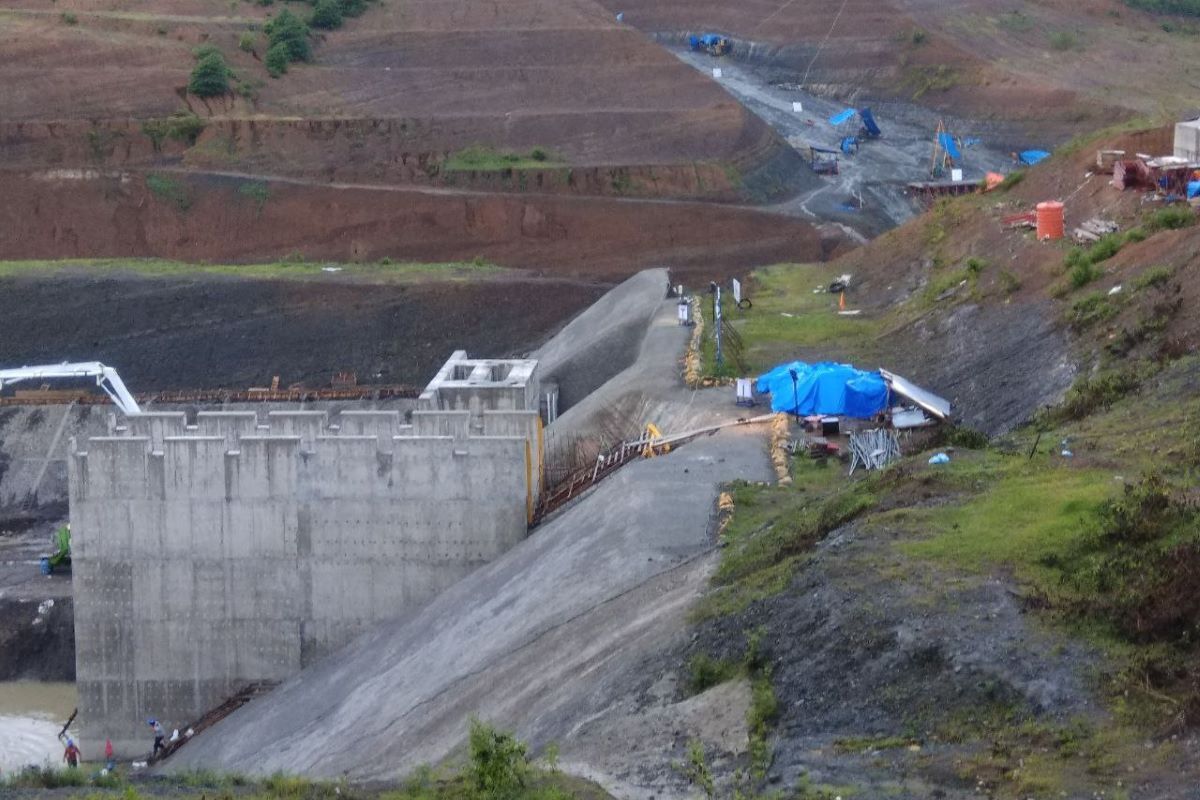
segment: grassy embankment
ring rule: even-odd
[[[101,776],[98,763],[73,770],[50,768],[29,768],[0,780],[0,795],[27,793],[70,800],[152,800],[165,797],[174,800],[609,800],[610,796],[593,783],[564,774],[557,767],[557,750],[551,745],[537,761],[532,758],[525,743],[489,725],[472,720],[466,753],[457,765],[438,769],[423,767],[397,785],[359,785],[344,781],[317,781],[281,773],[264,779],[206,771],[194,771],[177,775],[130,778],[121,771]]]
[[[836,276],[836,271],[825,265],[776,265],[756,272],[746,291],[753,306],[747,310],[737,309],[730,291],[723,292],[722,305],[725,323],[732,332],[725,343],[726,363],[720,368],[716,367],[712,299],[708,294],[700,297],[706,325],[701,345],[701,370],[704,375],[719,378],[758,375],[781,361],[807,358],[813,360],[870,359],[873,350],[872,342],[880,323],[872,318],[837,315],[838,296],[823,291]]]
[[[370,282],[395,283],[473,280],[483,277],[501,276],[509,271],[484,261],[441,263],[394,262],[389,259],[366,263],[348,263],[306,260],[298,254],[281,261],[255,264],[220,264],[183,262],[161,259],[79,259],[0,261],[0,278],[53,275],[59,273],[131,274],[148,277],[177,277],[195,275],[207,275],[270,280],[304,280],[348,278]]]
[[[525,153],[502,152],[489,147],[475,146],[450,154],[442,168],[449,172],[553,169],[567,166],[567,164],[544,148],[536,147]]]
[[[1132,365],[1094,321],[1127,315],[1124,330],[1153,345],[1167,325],[1152,318],[1161,310],[1173,271],[1148,266],[1120,296],[1100,298],[1052,286],[1084,347],[1099,353],[1097,374],[1077,382],[1061,405],[1019,432],[977,450],[957,449],[951,465],[930,467],[923,452],[882,473],[846,480],[843,468],[795,461],[793,486],[734,485],[735,512],[723,535],[726,546],[710,592],[696,612],[697,622],[742,614],[755,603],[788,591],[815,544],[843,523],[856,518],[863,535],[879,536],[895,581],[930,570],[950,584],[960,576],[993,576],[1009,582],[1042,624],[1063,642],[1079,641],[1099,654],[1091,681],[1111,723],[1045,721],[1011,704],[973,711],[965,725],[962,710],[947,709],[926,728],[943,742],[975,742],[980,748],[959,767],[962,775],[991,777],[1003,796],[1051,796],[1087,787],[1125,797],[1119,777],[1146,760],[1146,738],[1200,724],[1200,600],[1200,519],[1191,492],[1200,459],[1199,357],[1140,359]],[[784,359],[870,361],[878,332],[937,302],[929,288],[885,320],[836,316],[836,299],[812,291],[835,276],[828,268],[779,266],[755,274],[752,311],[726,310],[741,339],[745,374],[755,374]],[[847,752],[874,751],[915,744],[916,738],[896,734],[842,742]],[[967,285],[979,273],[966,264],[939,285]],[[706,336],[703,363],[708,374],[720,375],[713,364],[711,338]],[[1170,758],[1168,742],[1152,748],[1156,764]],[[1068,281],[1079,255],[1063,264]],[[1151,221],[1150,232],[1176,226]]]

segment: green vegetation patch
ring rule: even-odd
[[[143,133],[150,138],[156,151],[160,150],[163,143],[167,139],[183,142],[190,146],[194,145],[206,126],[204,120],[194,113],[186,110],[180,110],[165,118],[148,119],[142,123],[141,128]]]
[[[345,781],[322,781],[278,773],[262,780],[204,770],[175,775],[132,779],[120,771],[103,777],[84,768],[71,770],[34,766],[0,778],[0,789],[64,790],[56,796],[69,800],[151,800],[162,797],[177,800],[608,800],[611,796],[591,782],[565,775],[557,767],[557,747],[548,745],[539,759],[533,758],[526,743],[486,723],[471,720],[466,758],[461,764],[440,769],[421,767],[399,786],[351,784]],[[71,788],[79,788],[80,792],[68,793]]]
[[[46,274],[58,272],[127,272],[150,277],[174,277],[184,275],[221,275],[257,279],[311,280],[328,278],[337,275],[379,283],[471,280],[485,276],[505,274],[506,269],[481,261],[439,263],[393,262],[389,259],[371,263],[309,262],[299,256],[275,262],[254,264],[201,264],[159,259],[88,259],[0,261],[0,278],[31,274]],[[256,201],[252,193],[249,199]]]
[[[1153,13],[1200,17],[1200,0],[1125,0],[1126,4],[1132,7],[1148,11]]]
[[[188,92],[198,97],[204,98],[220,96],[229,93],[232,73],[220,50],[211,45],[206,45],[196,50],[196,64],[191,74],[188,85]]]
[[[195,201],[188,185],[175,177],[158,173],[149,173],[145,179],[146,185],[156,198],[175,207],[180,213],[188,211]]]
[[[713,588],[693,613],[697,620],[733,614],[745,609],[749,604],[785,590],[815,544],[831,531],[874,506],[876,499],[868,482],[853,482],[826,494],[799,490],[795,488],[738,483],[730,487],[736,509],[723,533],[725,545],[720,563],[713,577]],[[815,467],[827,474],[826,481],[842,480],[841,469]],[[810,486],[820,485],[817,477]]]
[[[978,462],[953,461],[941,469],[952,476],[957,471],[971,473],[988,488],[968,494],[956,503],[927,508],[911,508],[889,513],[902,516],[905,529],[927,531],[927,535],[904,543],[901,548],[907,555],[938,561],[967,572],[990,571],[1000,567],[1015,569],[1019,579],[1041,587],[1051,587],[1061,576],[1043,566],[1046,559],[1062,553],[1082,537],[1088,526],[1095,521],[1099,506],[1114,490],[1111,472],[1022,463],[1022,458],[993,456]]]
[[[876,319],[838,315],[837,295],[814,291],[828,286],[837,275],[826,265],[775,265],[755,271],[744,289],[753,307],[738,310],[729,291],[722,294],[724,324],[734,329],[742,344],[738,354],[744,363],[746,374],[757,375],[779,363],[816,352],[823,353],[820,360],[835,358],[870,358],[879,325]],[[738,370],[729,362],[723,370],[716,369],[714,330],[710,295],[700,296],[705,320],[704,336],[701,345],[701,372],[709,377],[733,377]],[[854,302],[850,293],[848,303]]]
[[[472,146],[452,154],[448,157],[443,166],[446,171],[492,171],[537,169],[562,167],[566,164],[544,148],[536,147],[525,153],[507,153],[483,146]]]

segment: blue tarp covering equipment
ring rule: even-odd
[[[863,128],[867,134],[873,137],[880,137],[882,132],[877,123],[870,108],[864,108],[859,111],[863,124]]]
[[[869,419],[893,406],[915,406],[935,418],[945,420],[951,417],[952,408],[950,402],[900,376],[883,369],[873,372],[866,372],[849,365],[830,362],[812,364],[797,361],[779,365],[759,377],[754,386],[758,394],[770,394],[772,411],[805,415],[827,415]]]
[[[819,414],[869,419],[890,406],[890,390],[879,372],[864,372],[849,365],[827,362],[812,364],[798,361],[780,365],[758,378],[755,389],[760,393],[770,393],[772,411],[808,415]]]
[[[1200,181],[1189,181],[1187,187],[1187,194],[1189,200],[1200,195]]]
[[[1020,153],[1019,158],[1021,164],[1032,166],[1037,164],[1049,157],[1051,155],[1049,152],[1040,150],[1028,150]]]
[[[839,126],[854,117],[857,112],[855,109],[847,109],[829,118],[829,123],[834,126]]]
[[[959,163],[962,159],[961,153],[952,135],[947,132],[940,132],[938,135],[938,142],[951,159]]]
[[[691,35],[688,37],[689,45],[692,50],[705,50],[715,55],[728,53],[731,48],[731,44],[729,40],[722,35],[713,33],[698,35]]]
[[[848,137],[844,137],[840,143],[840,148],[843,153],[849,155],[857,151],[858,145],[859,143],[857,137],[852,136]]]

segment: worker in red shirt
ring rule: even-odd
[[[81,752],[72,739],[68,738],[66,741],[66,747],[64,753],[63,759],[67,764],[69,769],[73,769],[77,768],[81,759]]]

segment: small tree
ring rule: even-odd
[[[526,745],[510,733],[502,732],[485,723],[473,718],[470,724],[469,742],[470,754],[470,773],[474,788],[479,796],[491,800],[511,800],[517,797],[525,786],[530,772]]]
[[[280,42],[273,45],[268,50],[264,59],[265,65],[269,73],[273,77],[277,77],[286,72],[290,61],[290,52],[288,46],[284,43]]]
[[[348,16],[353,17],[361,15],[366,9],[367,4],[366,0],[338,0],[340,8],[344,16]]]
[[[285,8],[273,19],[265,25],[265,30],[268,36],[271,47],[282,44],[286,47],[290,61],[308,61],[312,55],[308,39],[309,27],[305,22]]]
[[[309,24],[313,27],[324,29],[335,29],[341,26],[343,22],[343,14],[342,9],[337,0],[317,0],[313,13],[309,20]]]
[[[188,86],[188,91],[199,97],[211,97],[226,94],[229,90],[230,71],[222,55],[218,52],[209,52],[199,59],[191,75]]]

